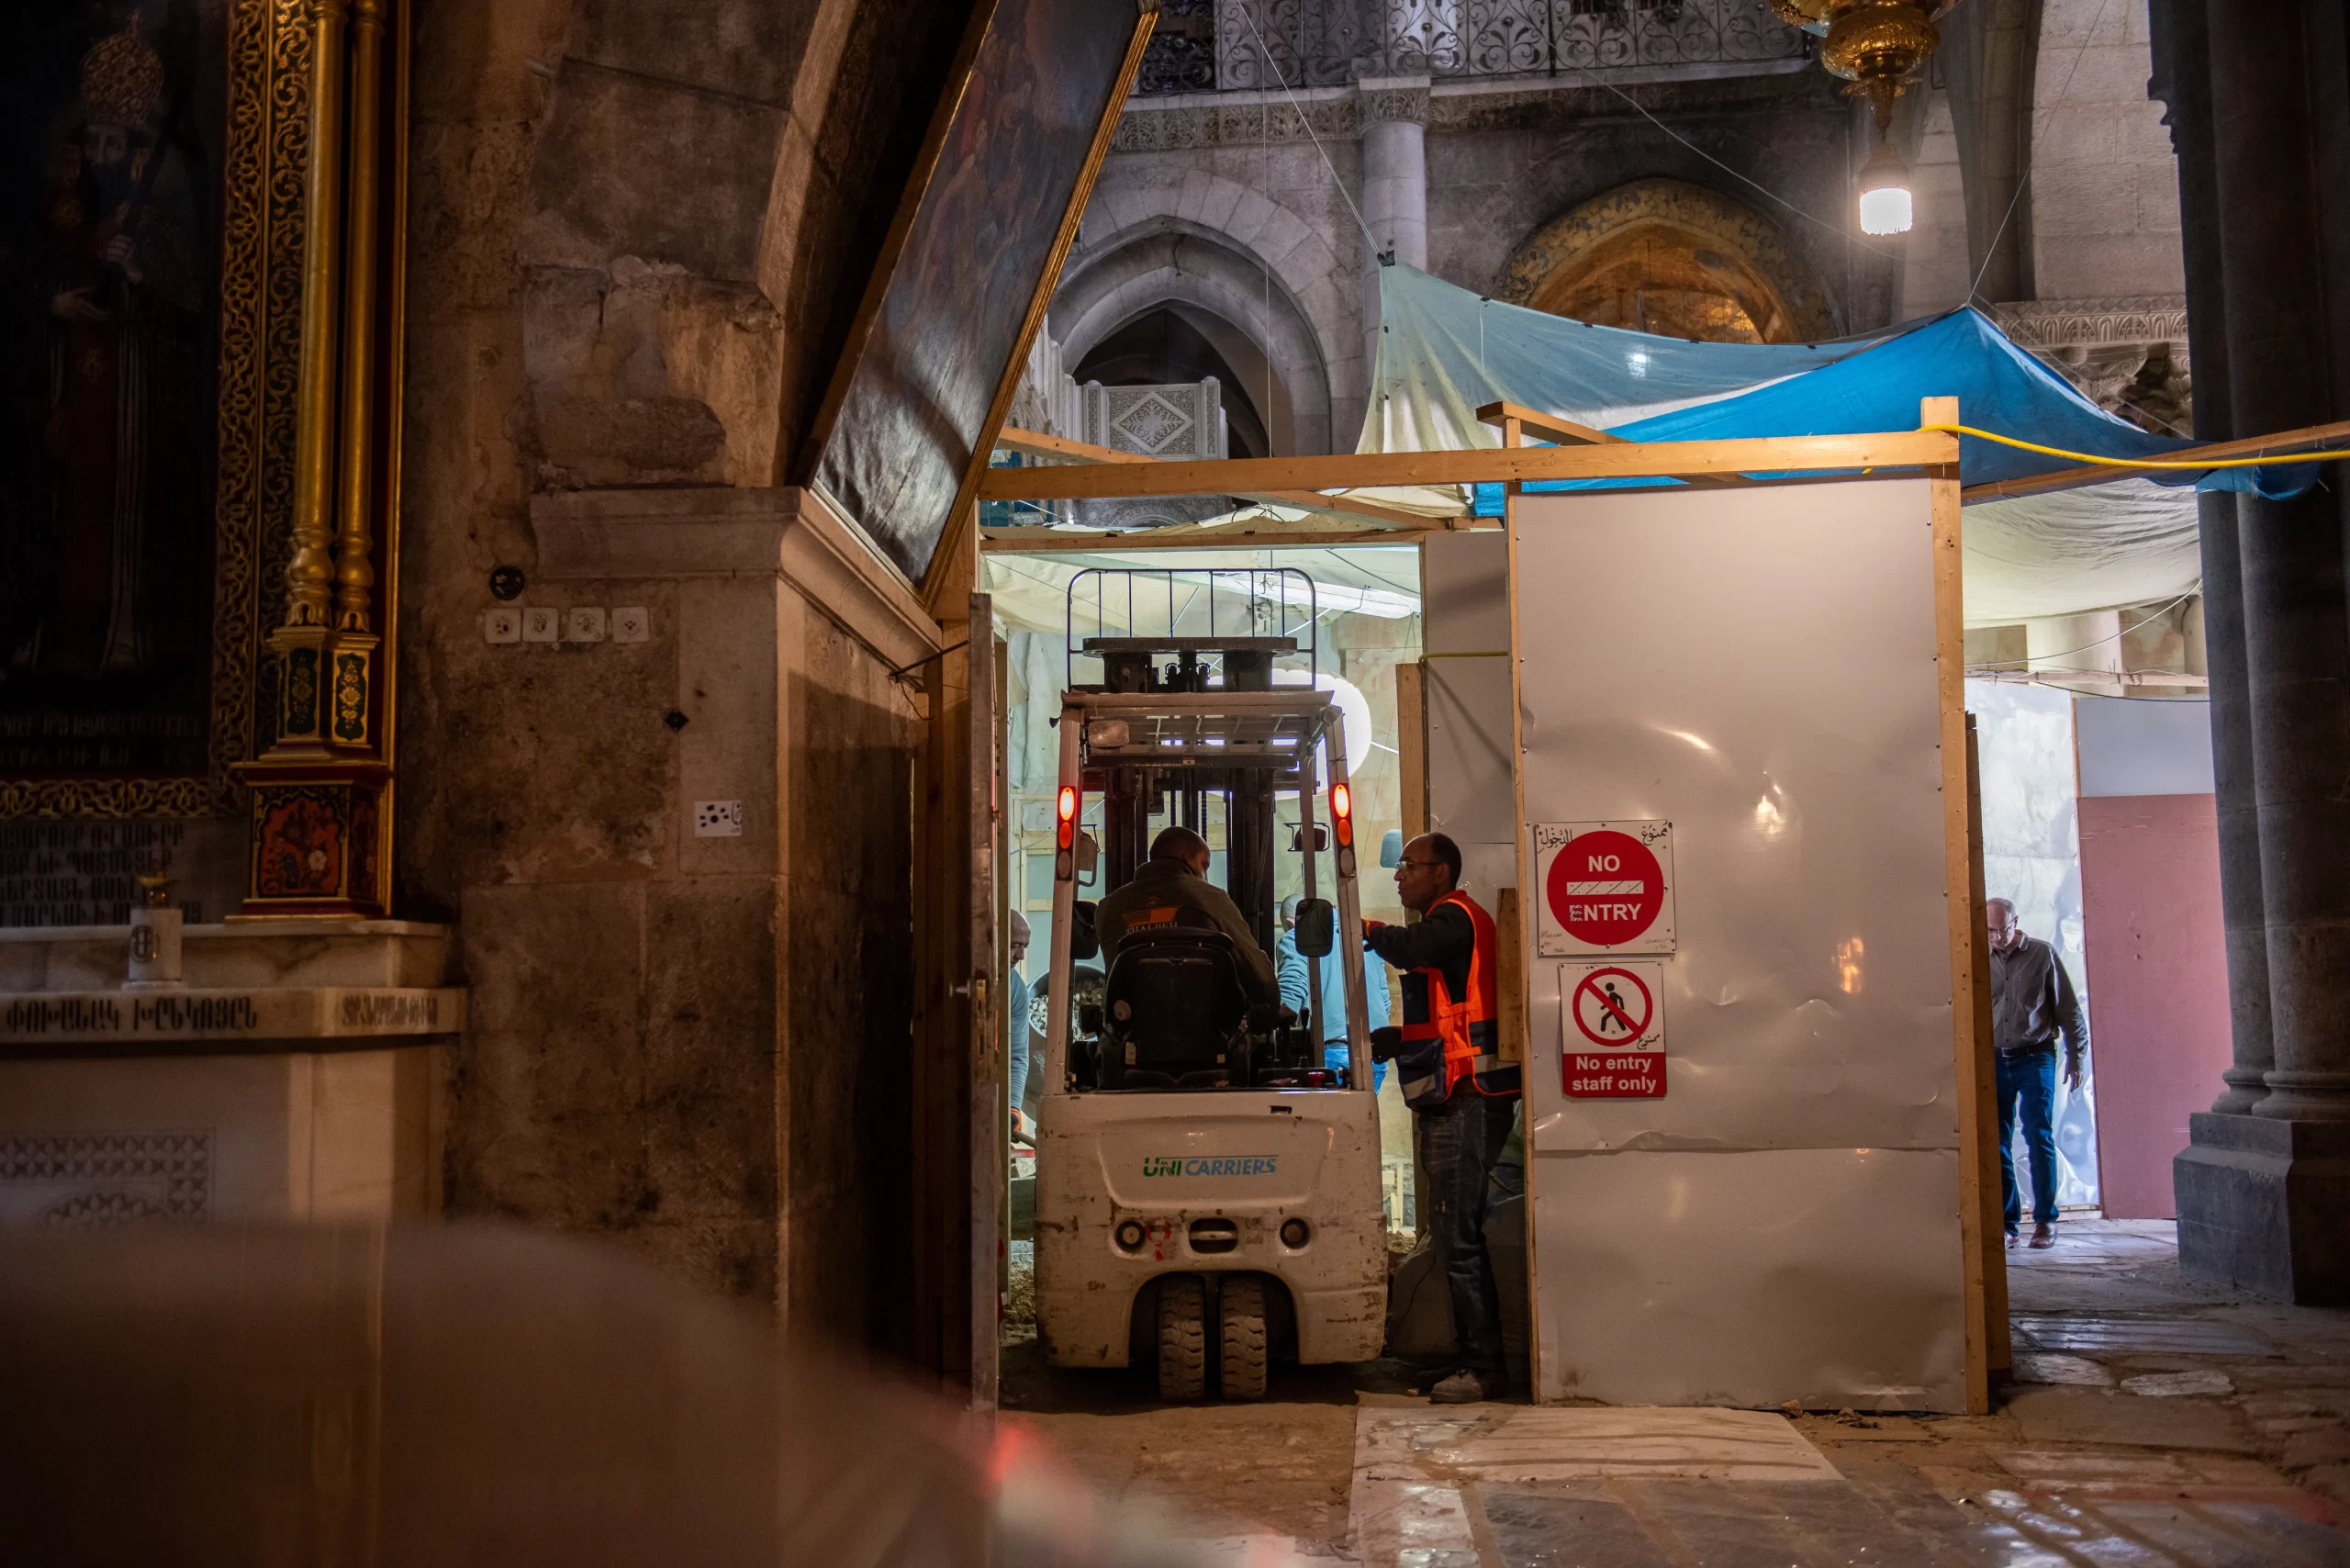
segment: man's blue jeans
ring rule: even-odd
[[[2053,1119],[2056,1078],[2056,1051],[2053,1044],[2039,1048],[2013,1053],[1995,1051],[2005,1225],[2008,1234],[2017,1234],[2021,1221],[2021,1204],[2014,1166],[2013,1148],[2018,1109],[2020,1103],[2033,1192],[2034,1224],[2053,1224],[2057,1216],[2055,1160],[2056,1155]]]
[[[1469,1080],[1463,1078],[1445,1103],[1416,1112],[1421,1165],[1427,1189],[1419,1200],[1422,1224],[1434,1237],[1437,1261],[1449,1283],[1460,1366],[1497,1377],[1504,1367],[1499,1291],[1483,1235],[1490,1178],[1513,1128],[1517,1097],[1489,1097],[1476,1092]]]

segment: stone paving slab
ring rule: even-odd
[[[2026,1390],[2017,1394],[2007,1406],[2027,1440],[2241,1452],[2257,1452],[2258,1443],[2239,1415],[2226,1406],[2186,1399],[2144,1398],[2130,1394],[2066,1388]]]
[[[1539,1407],[1488,1406],[1452,1408],[1478,1412],[1466,1417],[1427,1406],[1416,1411],[1363,1409],[1359,1415],[1356,1472],[1402,1466],[1416,1474],[1437,1474],[1482,1481],[1572,1480],[1618,1477],[1736,1480],[1756,1482],[1839,1479],[1835,1467],[1796,1428],[1776,1413],[1706,1408]]]
[[[2284,1353],[2266,1338],[2253,1331],[2195,1318],[2110,1318],[2016,1316],[2012,1325],[2018,1338],[2043,1350],[2102,1353],[2177,1354],[2278,1358]]]
[[[1036,1417],[1081,1471],[1127,1496],[1157,1495],[1199,1513],[1196,1540],[1177,1530],[1169,1544],[1215,1568],[2350,1568],[2350,1315],[2289,1307],[2181,1281],[2162,1227],[2068,1221],[2054,1249],[2010,1257],[2020,1354],[1999,1411],[1981,1417],[1866,1417],[1867,1427],[1819,1413],[1484,1406],[1438,1407],[1405,1394],[1394,1374],[1341,1388],[1329,1374],[1291,1372],[1293,1405],[1245,1406],[1154,1407],[1143,1371],[1118,1399]]]

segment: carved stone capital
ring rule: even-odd
[[[2032,349],[2173,343],[2183,357],[2188,333],[2186,299],[2183,294],[2016,302],[1994,306],[1991,313],[2006,333],[2020,346]]]
[[[1428,123],[1431,112],[1431,84],[1429,77],[1368,78],[1357,84],[1357,118],[1359,129],[1377,123]]]

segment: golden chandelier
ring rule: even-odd
[[[1939,32],[1933,18],[1948,9],[1953,0],[1770,0],[1773,10],[1784,21],[1822,39],[1819,53],[1822,65],[1832,74],[1852,84],[1850,90],[1872,100],[1880,131],[1889,127],[1893,103],[1939,46]]]

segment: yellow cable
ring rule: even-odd
[[[1936,424],[1921,426],[1921,430],[1969,435],[2011,447],[2094,465],[2143,469],[2176,470],[2196,472],[2225,468],[2255,467],[2350,458],[2350,450],[2314,451],[2268,456],[2193,461],[2128,460],[2076,452],[2032,442],[1965,425]]]

